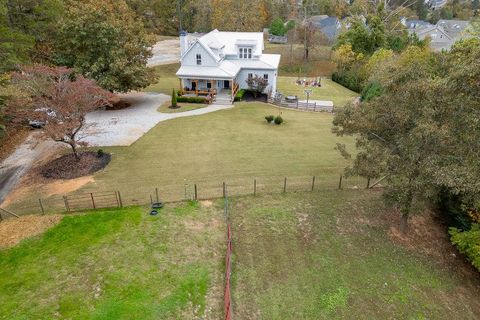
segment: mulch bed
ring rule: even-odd
[[[251,92],[247,91],[244,95],[242,99],[242,101],[251,102],[253,101],[266,102],[264,103],[268,102],[268,96],[267,94],[263,94],[257,95],[256,99],[253,94]]]
[[[64,155],[49,162],[42,167],[40,171],[42,176],[53,179],[72,179],[90,175],[106,167],[109,163],[112,155],[105,153],[99,156],[96,152],[79,152],[80,159],[78,161],[72,153]]]
[[[108,110],[118,110],[125,109],[131,107],[132,104],[129,102],[125,100],[119,100],[118,102],[113,104],[113,105],[106,108]]]

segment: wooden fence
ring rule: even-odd
[[[280,107],[307,111],[318,112],[334,112],[335,110],[334,106],[326,106],[319,104],[316,102],[299,102],[298,100],[295,102],[288,102],[284,99],[280,100],[272,99],[268,102],[270,103]]]
[[[16,202],[11,203],[6,207],[0,207],[0,217],[15,217],[28,214],[41,214],[78,211],[103,208],[110,208],[134,205],[144,205],[161,201],[165,203],[187,200],[205,200],[225,197],[226,189],[226,182],[228,182],[230,196],[270,194],[293,192],[312,191],[316,189],[330,190],[340,188],[365,188],[370,185],[367,179],[359,177],[347,177],[339,176],[337,180],[320,176],[304,176],[282,177],[238,178],[224,182],[215,182],[207,180],[181,185],[166,185],[159,187],[146,186],[140,189],[133,190],[126,185],[120,190],[102,191],[92,189],[87,192],[76,192],[61,196],[53,196],[46,198],[30,198],[20,199]],[[383,179],[373,184],[379,184]]]
[[[226,247],[225,275],[224,298],[224,320],[231,320],[233,311],[231,292],[231,276],[232,270],[231,266],[232,262],[231,258],[233,250],[232,249],[232,234],[230,221],[229,216],[229,206],[227,188],[224,183],[224,207],[226,226]]]

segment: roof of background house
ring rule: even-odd
[[[438,21],[437,25],[442,27],[449,36],[453,39],[453,38],[457,38],[462,36],[465,30],[469,25],[469,21],[459,20],[443,20],[443,19]]]
[[[415,19],[406,19],[405,21],[405,25],[407,29],[414,29],[421,28],[427,26],[431,26],[433,25],[428,22],[423,20]]]
[[[415,33],[420,36],[421,35],[425,34],[430,33],[433,31],[437,31],[445,35],[445,37],[443,38],[435,38],[430,41],[433,42],[451,42],[452,38],[445,31],[441,26],[435,25],[428,25],[414,29],[410,29],[409,32],[411,33]]]
[[[316,15],[318,16],[313,16],[308,19],[308,22],[312,23],[312,24],[320,30],[329,40],[334,40],[337,35],[340,28],[338,27],[340,26],[339,21],[337,17],[330,17],[326,15]]]

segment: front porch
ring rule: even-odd
[[[209,99],[209,103],[213,103],[216,99],[227,100],[233,102],[235,96],[239,89],[239,84],[233,79],[200,79],[184,78],[180,78],[180,94],[184,96],[205,96]]]

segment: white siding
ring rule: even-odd
[[[217,64],[215,60],[208,51],[206,51],[204,47],[197,42],[190,49],[186,55],[182,60],[182,65],[191,65],[196,66],[197,64],[196,56],[197,54],[201,54],[202,62],[201,66],[216,66]]]
[[[263,77],[264,74],[268,74],[268,85],[264,92],[264,93],[268,93],[271,90],[274,94],[276,90],[277,70],[268,70],[246,69],[242,69],[237,76],[236,80],[239,85],[241,89],[248,89],[248,85],[246,81],[249,73]]]

